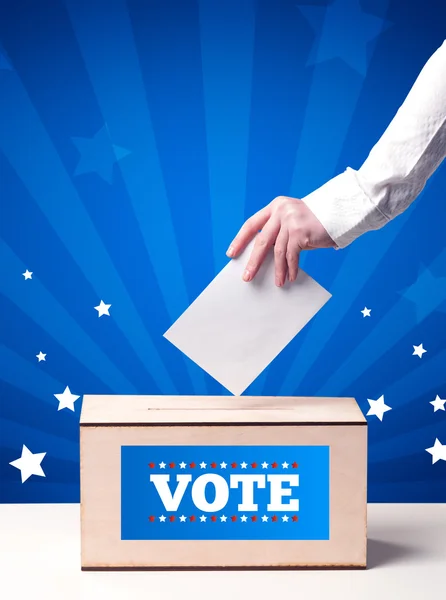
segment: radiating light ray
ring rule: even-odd
[[[342,319],[355,301],[361,290],[365,286],[374,270],[385,255],[397,234],[403,227],[412,211],[410,208],[393,222],[377,233],[359,238],[355,243],[354,248],[349,249],[341,269],[329,290],[332,297],[321,313],[320,318],[316,317],[309,332],[300,349],[280,389],[281,394],[292,393],[299,389],[300,384],[309,370],[317,359],[321,351],[321,341],[329,339],[333,335]]]
[[[354,351],[342,365],[317,391],[318,395],[327,395],[332,394],[334,390],[342,390],[346,388],[370,367],[371,362],[375,362],[401,340],[407,333],[407,324],[413,317],[414,309],[412,304],[403,296],[387,313],[361,342]],[[446,285],[437,296],[424,297],[423,310],[424,308],[423,319],[446,301]],[[446,263],[446,248],[436,257],[429,269],[434,271]]]
[[[291,195],[300,196],[306,195],[327,181],[335,175],[339,159],[363,85],[367,70],[366,64],[358,70],[353,67],[356,63],[356,57],[361,53],[366,54],[365,47],[369,37],[376,38],[386,25],[385,21],[358,10],[359,0],[336,0],[333,4],[327,7],[313,6],[303,6],[299,9],[315,31],[317,39],[314,44],[309,63],[314,64],[312,85],[308,97],[303,128],[299,142],[291,187]],[[353,32],[346,36],[341,33],[347,18],[352,28],[361,24],[365,18],[363,35]],[[387,8],[388,0],[379,6],[383,13]],[[370,62],[372,53],[368,52],[366,57]],[[302,268],[305,263],[305,252],[302,257]],[[350,4],[355,5],[356,10],[352,12]]]
[[[331,61],[318,63],[314,66],[313,79],[307,102],[303,129],[299,142],[291,187],[291,196],[303,196],[317,188],[335,175],[340,153],[343,147],[362,88],[364,79],[360,74],[344,63]],[[310,333],[302,346],[298,355],[280,389],[280,394],[296,390],[316,359],[321,347],[313,341],[321,335],[320,328],[313,325]],[[324,323],[336,324],[340,307],[336,301],[337,287],[330,289],[334,297],[324,309]],[[351,267],[351,263],[358,260],[357,255],[348,262],[348,255],[338,278]],[[306,10],[325,11],[320,7],[302,7],[304,15]],[[300,265],[304,270],[307,253],[302,253]],[[318,27],[324,27],[324,15],[323,14]],[[371,258],[370,251],[366,250],[364,254]],[[320,43],[321,38],[315,44]]]
[[[187,307],[191,300],[187,295],[181,258],[179,253],[152,124],[152,119],[145,98],[145,91],[127,9],[124,0],[99,0],[92,4],[65,0],[95,94],[112,139],[113,143],[128,149],[131,153],[120,161],[119,166],[152,263],[167,310],[173,322]],[[196,393],[206,393],[204,375],[186,363]],[[159,389],[166,393],[173,393],[173,383],[166,379]],[[115,66],[104,75],[103,60]],[[108,14],[107,27],[101,26],[104,14]],[[160,362],[158,357],[154,362],[154,366]],[[147,356],[145,361],[153,361]]]
[[[10,276],[7,285],[3,285],[3,294],[25,313],[93,374],[104,382],[107,387],[117,393],[137,393],[136,388],[124,376],[104,352],[100,349],[62,306],[57,301],[43,285],[39,280],[36,273],[32,282],[32,295],[30,295],[30,289],[24,290],[20,276],[24,269],[24,265],[6,244],[0,239],[0,263],[8,265]]]
[[[34,453],[47,452],[47,456],[51,456],[58,459],[76,462],[79,462],[79,444],[71,441],[62,436],[57,435],[57,432],[53,435],[41,430],[37,423],[35,428],[28,427],[13,420],[0,418],[0,445],[3,447],[9,447],[17,453],[18,457],[24,444]]]
[[[100,298],[107,295],[115,304],[115,321],[161,390],[172,393],[175,387],[164,365],[160,359],[156,347],[146,331],[143,323],[92,223],[44,127],[16,73],[8,71],[8,77],[1,77],[0,88],[3,98],[3,109],[0,113],[0,146],[9,161],[61,240],[67,248]],[[26,153],[21,150],[25,147],[29,148]]]
[[[298,140],[302,127],[307,95],[311,80],[311,73],[305,66],[311,41],[307,25],[294,5],[283,3],[278,11],[275,3],[263,2],[256,2],[254,45],[250,121],[249,158],[247,172],[247,190],[245,204],[245,218],[249,217],[279,195],[288,194]]]
[[[199,5],[204,89],[212,220],[212,232],[215,267],[216,274],[227,261],[225,254],[230,242],[243,222],[246,190],[246,176],[248,155],[252,68],[254,37],[254,0],[229,0],[219,3],[200,0]]]
[[[446,444],[446,419],[442,419],[436,419],[422,427],[418,428],[412,423],[407,423],[408,430],[397,433],[386,439],[374,442],[372,439],[369,443],[369,463],[374,463],[383,461],[390,457],[393,459],[406,457],[410,449],[416,454],[425,452],[426,448],[432,446],[436,438],[439,438],[442,443]],[[402,405],[398,409],[403,410]]]
[[[291,186],[291,195],[295,197],[301,197],[311,192],[323,184],[335,175],[339,158],[363,84],[363,80],[357,73],[353,72],[344,65],[325,64],[316,66],[305,117],[303,130],[300,138]],[[335,85],[338,77],[344,84]],[[303,256],[302,267],[304,264],[305,252]],[[330,89],[329,98],[327,93]]]
[[[22,390],[27,393],[40,399],[45,402],[53,405],[57,410],[57,399],[54,398],[53,394],[64,388],[67,384],[63,384],[49,375],[35,364],[26,360],[2,344],[0,344],[0,363],[8,366],[2,372],[1,376],[2,380],[17,388]]]

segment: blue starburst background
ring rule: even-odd
[[[243,221],[277,195],[303,196],[349,166],[358,168],[399,107],[425,62],[445,39],[446,4],[437,0],[184,0],[18,0],[0,3],[0,191],[1,339],[0,502],[77,502],[79,498],[79,398],[73,411],[59,408],[55,396],[69,386],[72,393],[227,394],[224,390],[161,336],[226,263],[225,250]],[[446,165],[442,165],[412,207],[381,231],[367,234],[346,250],[308,252],[301,265],[334,295],[328,304],[252,385],[246,394],[355,396],[366,414],[369,402],[383,394],[391,409],[381,421],[369,416],[369,501],[446,501],[446,461],[434,463],[426,450],[437,438],[446,445],[446,413],[431,406],[436,395],[446,398]],[[22,485],[19,471],[8,464],[19,457],[23,443],[34,453],[47,452],[42,464],[46,478],[33,476]],[[97,317],[100,299],[111,305],[110,316]],[[421,359],[411,353],[420,342],[427,351]],[[371,318],[361,316],[364,305],[372,309]],[[26,268],[33,272],[32,280],[22,277]],[[40,351],[47,354],[45,362],[35,358]]]

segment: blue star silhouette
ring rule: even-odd
[[[327,7],[315,6],[297,6],[317,34],[307,64],[310,65],[336,58],[341,59],[360,74],[365,77],[367,69],[367,43],[378,36],[390,24],[381,18],[363,12],[359,0],[337,0]]]
[[[418,279],[412,285],[400,292],[402,296],[414,304],[418,324],[430,313],[441,306],[446,300],[446,277],[435,277],[428,268],[421,268]]]
[[[93,172],[97,172],[107,183],[111,184],[113,180],[113,169],[114,163],[120,160],[131,152],[126,149],[112,144],[108,132],[106,125],[97,132],[93,138],[82,138],[76,137],[71,139],[78,149],[81,156],[74,173],[75,176],[86,173]]]

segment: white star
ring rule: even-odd
[[[421,344],[418,346],[413,345],[414,350],[413,355],[420,356],[418,357],[422,358],[422,355],[428,351],[423,348],[423,344]]]
[[[225,522],[227,521],[227,517],[224,515],[222,515],[220,516],[221,522]]]
[[[162,514],[159,518],[160,522],[164,522],[166,521],[166,517],[163,515]]]
[[[247,464],[246,462],[242,462],[240,466],[241,466],[242,469],[246,469],[247,468]]]
[[[36,356],[38,360],[38,362],[45,361],[46,361],[46,354],[45,354],[40,351]]]
[[[384,403],[384,394],[376,400],[366,399],[369,403],[370,407],[369,412],[368,410],[367,415],[373,415],[377,416],[380,421],[382,422],[384,413],[392,409]]]
[[[247,517],[246,515],[242,515],[241,518],[241,522],[247,522]]]
[[[45,474],[41,466],[41,463],[47,452],[34,454],[23,444],[22,449],[21,457],[9,463],[10,464],[21,471],[21,478],[22,484],[32,475],[42,476],[45,477]]]
[[[186,516],[182,515],[181,517],[180,515],[180,522],[185,522],[186,520]]]
[[[433,405],[434,409],[434,412],[438,411],[436,410],[441,410],[445,411],[446,410],[445,407],[446,399],[442,399],[437,395],[435,399],[436,400],[429,402]]]
[[[162,462],[160,463],[159,464],[159,468],[161,469],[165,469],[166,465],[166,463]]]
[[[94,307],[98,312],[98,317],[100,317],[104,315],[110,316],[109,311],[111,304],[106,304],[101,300],[99,305],[95,307]]]
[[[31,272],[27,269],[22,275],[24,276],[25,280],[30,279],[32,279],[32,276],[33,272]]]
[[[366,317],[370,317],[371,315],[371,309],[369,309],[366,307],[361,311],[360,311],[363,315],[364,319]]]
[[[220,468],[222,469],[226,469],[227,465],[227,463],[223,462],[221,463],[220,464]]]
[[[202,522],[206,522],[207,518],[205,515],[203,515],[200,517],[200,521]]]
[[[446,461],[446,444],[444,445],[436,438],[434,445],[434,446],[430,447],[425,450],[432,455],[432,464],[436,463],[438,460],[442,460]]]
[[[72,394],[68,386],[66,386],[64,392],[60,394],[53,394],[59,402],[58,411],[63,410],[61,409],[68,408],[74,412],[74,403],[80,396]]]
[[[262,517],[262,522],[267,522],[269,517],[265,515],[263,516]]]
[[[282,517],[282,521],[284,522],[288,522],[289,518],[287,515],[283,515]]]
[[[180,463],[180,467],[181,469],[185,469],[186,468],[186,464],[184,461]]]
[[[268,464],[267,462],[263,462],[262,465],[262,469],[266,469],[268,468]]]
[[[205,469],[207,465],[207,463],[203,462],[200,463],[200,468],[203,469]]]
[[[289,465],[289,463],[285,462],[283,464],[282,462],[282,467],[283,469],[287,469]]]

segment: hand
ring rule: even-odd
[[[246,221],[231,244],[227,252],[227,256],[233,258],[237,256],[257,234],[253,250],[243,276],[243,281],[251,281],[256,275],[270,248],[274,245],[275,267],[275,282],[278,287],[284,286],[288,274],[289,281],[294,281],[297,276],[300,251],[305,250],[334,247],[334,243],[322,225],[302,200],[294,198],[279,196],[269,204]]]

